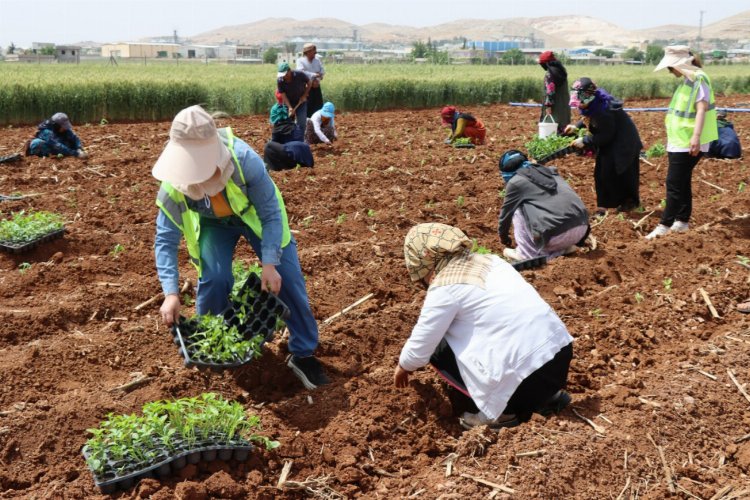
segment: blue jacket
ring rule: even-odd
[[[77,150],[81,149],[81,142],[77,135],[71,130],[59,131],[58,126],[49,120],[40,123],[34,139],[31,141],[27,154],[42,156],[56,155],[61,154],[65,156],[77,156]]]

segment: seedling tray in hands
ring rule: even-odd
[[[6,241],[0,241],[0,250],[13,253],[20,253],[28,251],[36,247],[45,242],[64,237],[63,236],[66,229],[62,228],[48,233],[26,242],[20,243],[14,243]]]
[[[251,274],[241,288],[238,294],[239,300],[230,300],[230,305],[223,313],[225,326],[229,328],[236,326],[244,339],[249,340],[260,336],[258,349],[266,342],[271,340],[276,330],[276,324],[279,317],[288,318],[290,314],[288,307],[277,296],[261,290],[261,280],[257,275]],[[217,371],[236,368],[248,364],[255,356],[254,351],[250,350],[244,357],[228,361],[222,361],[199,358],[196,354],[196,349],[192,348],[193,340],[192,336],[196,331],[198,324],[197,319],[186,319],[181,317],[179,322],[173,326],[174,341],[183,357],[185,366]]]
[[[581,151],[572,146],[567,146],[557,150],[541,158],[537,159],[537,163],[543,165],[552,160],[555,159],[561,158],[572,153],[577,153]]]
[[[119,490],[125,490],[129,489],[142,479],[151,478],[162,478],[172,475],[189,464],[196,464],[202,461],[209,462],[218,459],[226,461],[232,459],[242,462],[247,460],[249,453],[255,449],[253,445],[244,441],[234,444],[220,444],[209,442],[196,443],[192,448],[180,451],[179,449],[169,454],[165,453],[163,459],[158,459],[152,463],[137,470],[119,475],[113,472],[99,477],[94,474],[94,482],[103,494],[111,494]],[[82,451],[84,457],[88,462],[89,454],[85,445]]]

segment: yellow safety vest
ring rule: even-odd
[[[199,239],[200,229],[200,214],[188,207],[184,194],[177,190],[168,182],[162,181],[156,200],[156,204],[164,213],[180,230],[185,238],[191,263],[196,267],[199,277],[201,276],[201,265]],[[233,212],[243,220],[251,229],[255,235],[262,239],[262,225],[255,208],[250,202],[240,186],[246,186],[243,170],[234,149],[234,136],[230,127],[218,131],[222,143],[227,146],[231,154],[235,169],[225,188],[228,202]],[[281,213],[282,225],[282,248],[288,245],[291,240],[291,234],[288,224],[288,220],[283,199],[278,187],[274,184],[275,191]]]
[[[700,144],[706,144],[718,138],[718,132],[714,94],[709,77],[702,71],[697,71],[693,82],[688,80],[681,83],[675,91],[665,118],[668,140],[671,145],[681,148],[689,148],[692,135],[695,128],[696,110],[696,99],[701,83],[705,83],[709,89],[709,106],[705,116],[704,123],[700,138]]]

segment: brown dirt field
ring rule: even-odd
[[[286,348],[282,339],[268,345],[262,358],[240,371],[217,374],[185,369],[167,329],[157,321],[159,302],[136,313],[133,307],[160,292],[153,261],[156,182],[149,172],[167,137],[169,122],[80,126],[76,128],[91,155],[88,160],[28,158],[0,166],[0,193],[44,193],[26,200],[0,203],[3,213],[31,208],[60,212],[68,220],[66,237],[20,255],[0,253],[0,498],[93,498],[100,496],[80,452],[90,429],[110,412],[133,413],[148,401],[196,395],[210,390],[239,401],[262,418],[265,433],[283,443],[278,450],[257,453],[247,464],[212,462],[165,481],[145,480],[119,498],[297,498],[307,493],[275,489],[284,461],[294,461],[289,480],[317,479],[318,495],[372,498],[483,498],[494,490],[462,474],[514,488],[514,498],[707,498],[730,486],[729,496],[750,493],[750,404],[728,376],[731,369],[740,384],[750,383],[750,316],[737,313],[734,304],[750,295],[749,270],[737,263],[739,255],[750,256],[750,194],[748,160],[702,160],[694,175],[694,211],[690,232],[647,242],[642,237],[657,223],[664,192],[666,156],[641,165],[641,194],[646,213],[610,214],[594,223],[597,250],[582,251],[524,275],[560,315],[576,339],[569,383],[575,406],[548,420],[537,416],[525,425],[498,433],[462,432],[451,410],[444,387],[428,369],[417,372],[408,389],[396,390],[391,377],[402,345],[417,318],[425,293],[409,283],[402,257],[402,238],[414,223],[436,220],[455,225],[496,253],[503,251],[496,233],[502,187],[496,160],[505,149],[521,147],[534,132],[538,110],[498,104],[468,109],[482,117],[488,128],[488,145],[469,151],[445,147],[437,110],[345,113],[336,118],[341,140],[335,150],[315,149],[317,167],[272,174],[285,198],[314,312],[320,322],[371,291],[374,298],[321,329],[319,355],[333,379],[333,385],[308,393],[283,364]],[[593,159],[573,156],[553,162],[594,211]],[[265,116],[222,120],[259,151],[269,133]],[[647,147],[665,140],[662,113],[632,113]],[[5,128],[0,135],[0,155],[18,150],[35,128]],[[109,390],[130,380],[132,371],[153,375],[152,382],[126,393]],[[745,147],[750,147],[750,113],[732,115]],[[746,106],[750,96],[719,97],[719,106]],[[721,318],[713,318],[698,289],[706,291]],[[255,260],[250,247],[241,243],[236,255]],[[664,99],[629,104],[629,106],[666,106]],[[452,453],[458,454],[448,478],[444,460]],[[195,275],[182,254],[183,277]],[[657,445],[661,448],[672,481],[669,485]],[[572,411],[594,422],[599,432]],[[126,250],[113,256],[116,243]]]

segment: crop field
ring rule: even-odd
[[[340,141],[334,149],[315,147],[316,168],[271,173],[285,199],[315,317],[321,326],[318,355],[332,379],[332,385],[308,392],[284,364],[288,339],[278,334],[247,367],[217,373],[186,368],[169,331],[159,320],[160,299],[136,308],[161,292],[153,260],[157,187],[150,171],[168,136],[169,120],[99,124],[100,117],[76,128],[90,155],[87,160],[27,158],[0,165],[0,194],[28,197],[0,202],[3,220],[22,210],[58,213],[65,221],[65,235],[22,254],[0,253],[0,498],[102,498],[80,450],[100,424],[121,433],[131,425],[161,425],[172,407],[207,393],[242,405],[257,435],[275,445],[253,450],[247,462],[231,459],[191,463],[171,477],[145,479],[114,498],[190,499],[211,498],[612,498],[746,498],[750,493],[750,364],[750,317],[736,312],[734,304],[750,296],[750,162],[703,159],[694,172],[694,210],[690,231],[647,242],[643,237],[661,216],[667,158],[656,155],[641,164],[642,210],[591,219],[596,246],[522,273],[565,322],[575,340],[569,385],[574,404],[554,418],[535,415],[529,423],[499,432],[463,431],[449,403],[445,387],[428,368],[415,373],[408,388],[395,389],[392,379],[400,350],[417,319],[425,291],[409,282],[401,249],[406,231],[416,223],[437,221],[459,226],[485,250],[502,253],[496,226],[504,191],[496,161],[506,149],[523,147],[536,131],[537,110],[494,103],[463,107],[484,119],[488,144],[467,150],[445,146],[437,108],[342,112],[336,118]],[[16,71],[3,64],[3,95],[16,85],[53,89],[64,100],[77,85],[84,100],[91,86],[105,92],[119,84],[141,88],[145,79],[167,92],[160,75],[187,91],[199,81],[209,89],[208,74],[229,89],[236,85],[271,93],[274,68],[188,67],[60,67],[55,84],[49,71],[29,66]],[[539,68],[481,68],[483,78],[469,83],[458,68],[432,68],[419,85],[456,79],[459,85],[489,85],[496,78],[541,80]],[[594,212],[593,159],[571,155],[552,162]],[[270,135],[266,114],[220,119],[258,151]],[[632,113],[646,148],[656,153],[665,141],[663,113]],[[0,133],[0,156],[16,152],[34,132],[34,126],[13,126]],[[731,114],[744,146],[750,146],[750,113]],[[719,107],[747,107],[750,94],[720,95]],[[239,243],[236,258],[252,265],[257,260],[248,245]],[[194,290],[188,283],[182,297],[186,316],[193,311]],[[359,68],[348,79],[375,78],[381,67]],[[663,107],[666,98],[627,101],[633,107]],[[195,272],[181,252],[181,278],[195,283]],[[325,92],[349,83],[332,69]],[[223,402],[235,425],[248,425]],[[337,314],[359,298],[368,299],[344,314]],[[609,69],[585,68],[596,79]],[[212,423],[206,419],[185,427],[200,429]],[[46,107],[57,101],[52,93],[43,97]],[[740,75],[711,72],[730,81]],[[659,86],[671,83],[667,76],[658,74]]]
[[[89,63],[69,65],[0,64],[0,74],[3,84],[0,88],[0,124],[34,123],[63,108],[76,123],[124,120],[139,121],[170,119],[180,108],[199,103],[215,110],[222,110],[232,115],[265,113],[273,105],[276,67],[271,65],[239,65],[161,62],[149,61],[144,65],[133,62],[117,66]],[[541,70],[537,65],[505,66],[474,66],[378,65],[328,65],[323,87],[326,99],[333,101],[339,110],[370,111],[403,108],[420,108],[441,106],[447,103],[470,105],[539,99]],[[649,98],[670,96],[677,81],[660,74],[654,74],[651,67],[615,66],[569,66],[570,80],[587,75],[615,95],[625,98]],[[750,72],[747,65],[710,67],[715,92],[729,94],[750,93]]]

